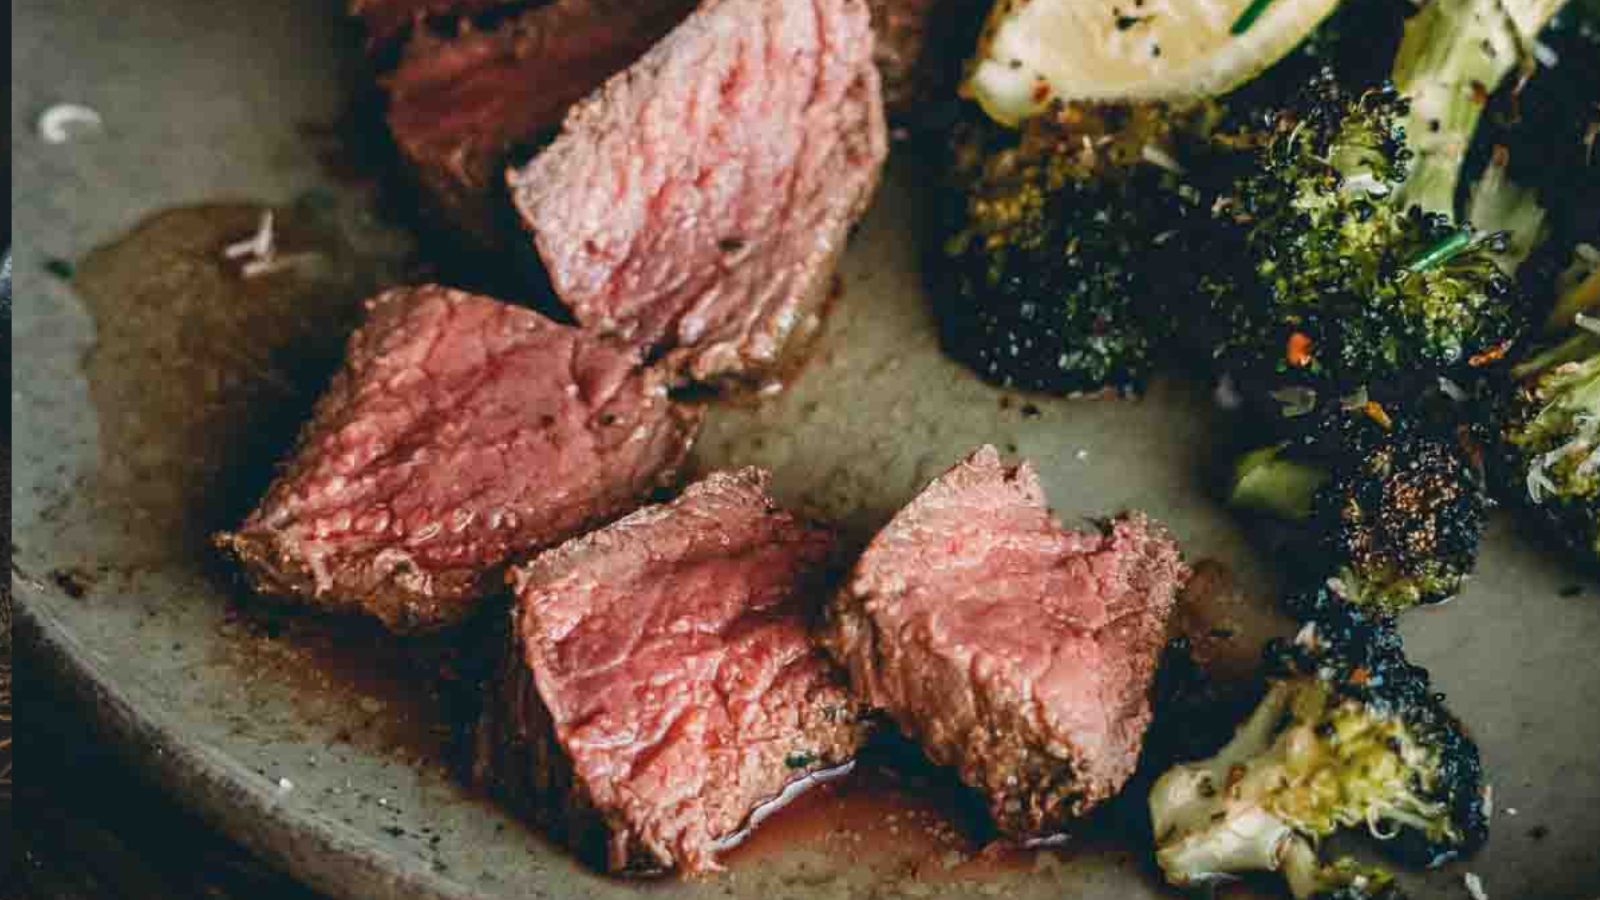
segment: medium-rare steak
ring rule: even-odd
[[[560,137],[510,177],[513,201],[548,270],[557,294],[585,326],[611,332],[671,358],[671,365],[695,378],[752,374],[777,362],[787,341],[813,324],[850,226],[866,207],[885,157],[887,143],[866,0],[708,0],[642,58],[568,113]]]
[[[344,366],[320,400],[289,463],[238,531],[218,536],[218,544],[238,555],[258,590],[330,607],[366,611],[398,631],[452,623],[467,614],[482,595],[500,585],[504,564],[628,512],[672,476],[693,439],[700,412],[671,402],[659,377],[639,371],[635,355],[523,309],[437,285],[391,290],[369,301],[368,320],[350,337]]]
[[[1019,839],[1048,837],[1119,789],[1132,772],[1151,713],[1148,694],[1176,591],[1188,574],[1174,543],[1161,527],[1134,513],[1089,532],[1064,531],[1051,515],[1038,479],[1029,466],[1004,467],[993,447],[985,446],[932,483],[873,539],[831,607],[824,643],[849,670],[853,687],[869,705],[885,710],[936,764],[953,766],[964,782],[984,794],[1000,832]]]
[[[481,248],[492,249],[505,245],[507,234],[516,234],[505,198],[504,167],[520,152],[525,152],[556,128],[567,108],[641,55],[694,7],[694,0],[555,0],[504,16],[484,28],[414,29],[403,43],[396,66],[381,79],[388,96],[387,121],[401,155],[428,200],[445,219]],[[485,6],[482,0],[429,0],[419,5],[447,7]]]
[[[840,674],[808,638],[808,622],[820,607],[823,572],[833,547],[832,536],[778,509],[766,491],[767,473],[747,469],[711,475],[668,504],[647,508],[541,555],[513,572],[517,595],[507,672],[479,727],[476,775],[524,812],[538,817],[585,856],[599,856],[612,871],[712,870],[718,850],[737,841],[756,814],[850,762],[863,735],[861,719]]]

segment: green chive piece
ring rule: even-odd
[[[1404,269],[1409,273],[1419,273],[1437,267],[1465,250],[1472,244],[1472,234],[1467,230],[1463,229],[1443,239],[1420,255]]]
[[[1252,0],[1230,27],[1230,35],[1237,37],[1248,31],[1264,12],[1273,0]]]

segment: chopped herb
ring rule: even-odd
[[[1469,230],[1462,229],[1443,239],[1425,251],[1405,267],[1405,271],[1413,274],[1423,272],[1441,265],[1465,250],[1472,244],[1472,236]]]
[[[809,765],[817,759],[814,754],[807,752],[791,752],[786,756],[785,761],[786,765],[792,769],[802,768]]]
[[[1135,16],[1120,14],[1116,18],[1115,22],[1116,28],[1120,31],[1125,31],[1141,23],[1154,18],[1153,15]]]
[[[63,280],[71,280],[75,274],[75,267],[70,261],[59,258],[50,258],[45,261],[44,268],[48,273]]]
[[[1228,30],[1232,36],[1240,36],[1249,30],[1269,6],[1272,0],[1252,0],[1249,4],[1241,13]]]

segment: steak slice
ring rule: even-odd
[[[388,96],[387,121],[402,158],[431,205],[481,249],[504,247],[510,218],[504,194],[506,163],[555,131],[567,109],[642,54],[693,9],[694,0],[555,0],[507,16],[483,30],[468,28],[447,36],[430,29],[414,29],[403,43],[396,66],[381,79]],[[429,0],[421,5],[486,7],[484,0]],[[391,5],[369,0],[376,9]]]
[[[850,762],[864,734],[861,718],[839,672],[809,640],[807,623],[819,609],[823,575],[834,545],[832,536],[777,508],[766,492],[767,473],[747,469],[710,475],[669,504],[649,507],[541,555],[513,572],[517,597],[506,673],[480,724],[475,775],[524,812],[538,817],[584,856],[600,856],[611,871],[714,870],[718,850],[735,843],[762,812]]]
[[[369,301],[368,319],[349,339],[346,362],[319,403],[289,462],[259,505],[236,531],[216,539],[240,558],[257,590],[334,608],[366,611],[394,630],[424,629],[457,621],[500,584],[505,563],[622,515],[671,478],[692,442],[701,413],[671,402],[659,377],[638,371],[635,355],[518,307],[436,285],[391,290]]]
[[[832,605],[824,643],[849,670],[853,687],[869,705],[885,710],[936,764],[953,766],[963,781],[984,795],[1000,833],[1019,839],[1049,837],[1120,789],[1133,770],[1151,714],[1148,695],[1176,592],[1188,574],[1174,543],[1162,528],[1135,512],[1092,532],[1065,532],[1050,514],[1038,479],[1029,466],[1004,467],[993,447],[984,446],[936,480],[874,537]]]
[[[512,199],[562,299],[580,322],[670,356],[673,367],[697,379],[754,374],[776,364],[787,341],[814,324],[849,228],[868,204],[886,154],[887,140],[865,0],[708,0],[641,59],[569,111],[559,138],[510,177]]]

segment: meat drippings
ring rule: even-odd
[[[340,357],[344,339],[359,317],[360,302],[376,281],[373,264],[358,257],[333,227],[297,210],[274,209],[271,256],[278,264],[263,266],[260,253],[239,252],[230,258],[227,248],[258,235],[267,206],[239,203],[176,208],[154,214],[119,239],[94,250],[78,265],[73,284],[95,322],[96,339],[84,359],[90,397],[98,418],[102,453],[94,494],[99,504],[129,521],[139,555],[148,560],[180,556],[192,559],[209,532],[234,523],[260,494]]]

